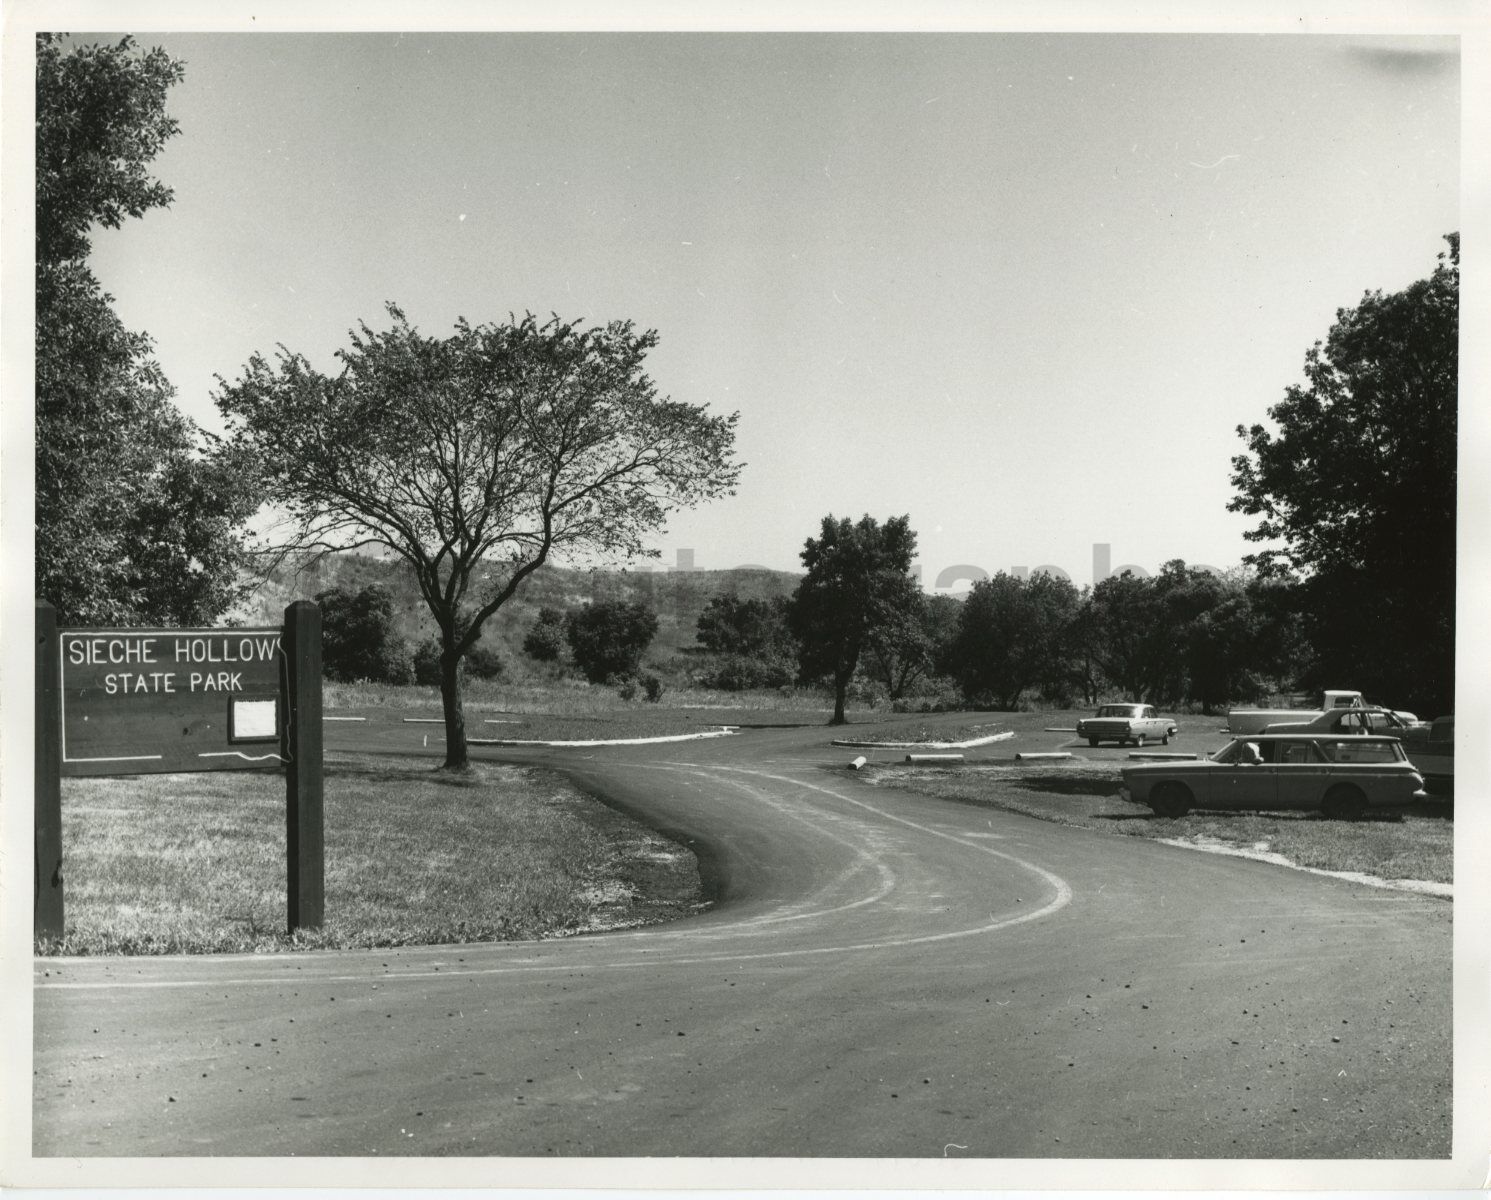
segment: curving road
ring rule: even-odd
[[[1113,837],[871,786],[846,771],[822,728],[750,730],[738,738],[647,747],[478,753],[547,764],[694,848],[718,901],[706,914],[667,926],[551,942],[249,957],[36,961],[33,1153],[39,1156],[232,1155],[781,1156],[987,1158],[1447,1158],[1450,1154],[1450,904],[1130,838]],[[342,728],[333,735],[348,748],[390,748],[386,732]]]

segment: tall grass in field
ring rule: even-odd
[[[579,794],[558,777],[537,770],[483,763],[461,778],[430,771],[429,765],[358,756],[328,756],[325,779],[326,921],[323,930],[286,935],[285,783],[279,773],[232,773],[67,780],[64,785],[63,822],[67,929],[62,943],[39,947],[44,952],[104,954],[251,951],[304,947],[345,947],[538,938],[681,915],[699,904],[698,874],[692,854]]]

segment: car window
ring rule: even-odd
[[[1388,763],[1402,760],[1402,751],[1399,743],[1355,740],[1333,740],[1318,742],[1318,747],[1330,761],[1342,764],[1358,763],[1363,764]]]
[[[1322,761],[1312,742],[1302,740],[1279,743],[1278,748],[1277,761],[1282,764],[1301,764],[1318,763]]]
[[[1212,758],[1214,762],[1230,764],[1237,761],[1243,742],[1235,741],[1213,754]]]

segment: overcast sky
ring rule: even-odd
[[[214,429],[213,376],[237,377],[249,355],[283,343],[326,368],[354,322],[384,323],[383,302],[397,301],[426,334],[528,311],[599,322],[626,317],[661,334],[649,373],[672,398],[741,412],[739,450],[747,465],[738,495],[676,519],[656,543],[668,564],[685,549],[706,569],[751,564],[790,569],[822,515],[910,515],[927,583],[959,563],[994,570],[1051,563],[1091,583],[1093,544],[1111,545],[1111,561],[1154,569],[1171,557],[1228,568],[1248,552],[1246,518],[1226,512],[1237,425],[1263,420],[1341,307],[1427,275],[1459,215],[1459,60],[1454,38],[1068,34],[247,34],[142,34],[188,64],[168,103],[182,130],[154,163],[175,204],[96,237],[93,264],[128,327],[149,331],[185,411]]]

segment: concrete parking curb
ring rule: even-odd
[[[1015,737],[1013,730],[1001,733],[979,738],[955,742],[885,742],[850,739],[833,739],[830,744],[836,747],[874,749],[909,749],[930,751],[968,749]]]
[[[739,727],[727,727],[719,730],[690,734],[672,735],[644,738],[614,739],[560,740],[467,738],[468,745],[493,746],[589,747],[616,745],[641,745],[680,742],[738,735]]]

